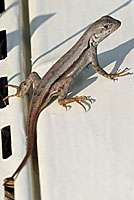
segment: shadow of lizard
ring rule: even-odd
[[[115,62],[115,65],[113,69],[111,69],[111,72],[114,73],[121,65],[126,57],[129,53],[131,51],[134,49],[134,38],[133,38],[113,49],[99,54],[98,57],[100,65],[103,68],[107,67],[110,64],[114,62]],[[70,93],[68,94],[68,98],[70,98],[77,95],[79,92],[93,84],[97,79],[98,75],[92,67],[92,66],[90,63],[87,68],[82,71],[78,75],[75,79],[73,84],[71,88],[70,89]],[[88,108],[87,110],[88,112],[91,107],[91,105],[87,102],[84,101],[84,104],[86,104]],[[48,106],[54,101],[58,98],[57,97],[53,97],[53,99],[49,102],[47,106]],[[93,77],[92,77],[95,73],[97,76]],[[94,103],[95,100],[96,99],[92,99]],[[69,106],[69,110],[71,108],[70,104]]]
[[[134,38],[133,38],[113,49],[99,54],[98,56],[99,62],[101,67],[104,68],[110,64],[114,62],[116,62],[114,68],[112,69],[111,70],[112,73],[118,69],[121,65],[126,57],[129,53],[130,51],[134,50]],[[91,65],[89,65],[89,69],[86,69],[84,70],[77,76],[71,89],[71,91],[70,95],[73,96],[77,95],[77,93],[78,93],[84,89],[88,87],[97,80],[97,77],[90,78],[95,74],[97,74],[93,69]],[[82,80],[82,81],[79,80],[83,79]]]

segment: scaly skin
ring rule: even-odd
[[[123,76],[130,74],[129,72],[123,73],[127,71],[127,67],[119,73],[117,70],[114,74],[109,74],[102,69],[99,65],[97,57],[97,49],[98,43],[103,40],[116,30],[118,29],[121,24],[121,22],[109,16],[103,16],[89,27],[81,37],[71,49],[58,60],[44,76],[41,80],[37,73],[32,72],[26,80],[26,81],[22,82],[20,86],[7,85],[9,86],[17,88],[17,94],[9,96],[4,99],[4,102],[8,98],[13,96],[22,97],[26,94],[33,81],[35,87],[33,91],[32,97],[30,103],[28,115],[26,128],[27,142],[27,152],[24,158],[21,163],[12,176],[7,179],[4,184],[7,185],[8,181],[13,179],[21,170],[25,164],[31,154],[33,149],[34,139],[34,134],[39,114],[47,105],[53,96],[58,96],[58,103],[67,109],[67,104],[74,102],[78,103],[85,109],[84,105],[79,101],[86,100],[93,102],[85,96],[76,97],[70,98],[66,98],[69,91],[70,86],[71,86],[76,75],[85,67],[87,63],[91,62],[95,70],[100,74],[105,77],[109,79],[114,80],[118,77]]]

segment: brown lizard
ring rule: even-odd
[[[118,77],[125,76],[131,73],[127,72],[128,68],[126,68],[119,72],[118,70],[114,73],[108,73],[101,68],[98,61],[97,54],[97,47],[99,43],[120,27],[121,23],[120,21],[113,18],[109,16],[103,16],[98,20],[91,25],[84,33],[74,46],[57,61],[43,77],[42,80],[36,72],[32,72],[25,81],[20,84],[20,86],[8,85],[8,86],[16,88],[17,90],[16,94],[11,95],[4,98],[4,102],[7,98],[15,96],[24,97],[33,82],[34,86],[33,93],[30,102],[28,115],[26,128],[27,142],[27,152],[24,158],[12,176],[5,181],[5,186],[8,181],[13,179],[20,171],[23,167],[31,154],[33,149],[34,139],[34,134],[36,127],[38,117],[41,111],[45,108],[54,95],[58,97],[58,103],[67,109],[67,104],[74,102],[76,102],[82,106],[85,109],[84,105],[80,102],[83,100],[87,100],[92,103],[91,99],[90,99],[85,96],[78,96],[70,98],[67,98],[68,93],[76,75],[88,64],[91,63],[96,72],[109,79],[114,81]]]

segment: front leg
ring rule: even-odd
[[[117,69],[115,73],[108,73],[100,67],[97,56],[97,48],[93,46],[90,47],[91,59],[92,65],[96,72],[97,72],[103,76],[111,80],[115,80],[119,77],[122,77],[127,75],[131,75],[131,73],[126,71],[130,70],[127,68],[123,69],[125,70],[120,71]]]
[[[3,100],[6,106],[6,102],[5,100],[11,97],[14,97],[15,96],[23,98],[28,91],[32,83],[33,83],[35,88],[36,88],[39,83],[41,79],[39,75],[35,72],[32,72],[25,81],[24,81],[18,86],[14,85],[10,85],[10,84],[5,87],[11,87],[17,89],[17,92],[15,94],[11,95],[8,96],[3,99]]]

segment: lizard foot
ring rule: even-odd
[[[77,96],[72,98],[66,99],[59,99],[58,102],[59,104],[66,108],[66,111],[68,107],[67,104],[69,104],[73,102],[75,102],[82,106],[84,109],[86,113],[86,107],[79,101],[90,101],[88,102],[93,103],[91,99],[85,96]]]
[[[110,74],[110,79],[115,81],[117,79],[115,78],[122,77],[128,75],[129,75],[133,74],[129,72],[126,72],[130,69],[126,67],[125,69],[121,71],[118,69],[116,70],[114,74]]]
[[[19,86],[13,85],[11,85],[9,84],[4,87],[11,87],[17,89],[17,92],[15,94],[7,96],[4,98],[3,99],[4,104],[6,105],[6,99],[8,99],[8,98],[17,96],[18,97],[23,97],[24,96],[22,90],[24,88],[25,82],[22,82]]]

